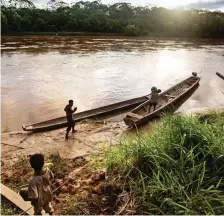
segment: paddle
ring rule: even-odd
[[[222,73],[216,72],[216,75],[220,77],[220,78],[224,80],[224,75],[220,74]]]

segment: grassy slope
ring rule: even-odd
[[[104,161],[98,160],[102,158],[97,156],[95,165],[97,169],[99,165],[107,166],[108,176],[107,180],[97,182],[93,185],[88,177],[93,174],[85,171],[79,176],[75,176],[73,180],[78,182],[79,177],[84,181],[80,181],[81,187],[74,193],[61,192],[55,195],[55,209],[60,209],[60,213],[71,214],[147,214],[224,214],[224,113],[220,114],[215,113],[205,116],[195,117],[171,116],[166,116],[160,125],[155,125],[155,129],[151,132],[140,133],[136,138],[122,141],[120,145],[111,148],[105,152]],[[32,171],[27,158],[22,158],[13,167],[13,171],[10,176],[2,176],[3,183],[17,190],[19,186],[25,184],[32,175]],[[76,161],[68,161],[61,158],[56,154],[51,154],[48,159],[54,164],[52,169],[55,174],[56,178],[63,182],[65,181],[64,176],[77,167]],[[2,206],[1,211],[6,214],[13,214],[13,208],[6,206]],[[73,181],[67,188],[76,185]],[[65,194],[68,199],[63,201]],[[98,174],[93,171],[94,175]]]
[[[162,124],[152,133],[147,133],[141,134],[135,139],[127,140],[121,143],[121,145],[112,148],[106,152],[106,164],[111,177],[117,178],[124,188],[130,195],[130,201],[122,213],[126,214],[130,212],[134,214],[224,214],[224,117],[224,113],[220,114],[212,113],[212,115],[197,117],[169,116],[165,118]]]
[[[10,202],[3,197],[1,195],[1,215],[18,215],[22,213],[22,211],[21,211],[17,208],[11,204],[10,203]]]

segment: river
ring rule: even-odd
[[[144,95],[150,92],[150,88],[154,85],[163,90],[188,77],[193,72],[197,72],[202,78],[200,86],[192,96],[181,106],[179,110],[186,110],[194,108],[224,106],[224,81],[215,75],[216,71],[224,73],[224,40],[196,40],[121,37],[88,37],[66,36],[26,36],[14,37],[2,37],[1,70],[1,85],[2,107],[1,111],[2,117],[2,130],[20,130],[22,124],[38,122],[64,115],[63,109],[69,99],[73,99],[79,111],[85,110]]]

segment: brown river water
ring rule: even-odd
[[[194,108],[224,106],[224,81],[215,75],[217,71],[224,74],[224,40],[200,40],[164,39],[117,37],[91,37],[61,36],[22,36],[20,37],[2,37],[1,70],[1,112],[2,116],[1,120],[2,130],[20,130],[22,124],[38,122],[64,115],[63,110],[69,98],[74,100],[79,111],[85,110],[144,95],[150,92],[150,88],[155,85],[162,90],[165,90],[183,79],[187,78],[193,72],[197,72],[202,78],[200,86],[196,91],[179,109],[183,111]]]

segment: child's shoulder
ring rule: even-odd
[[[47,167],[46,169],[46,173],[49,177],[50,175],[50,178],[54,178],[54,175],[50,168]]]
[[[46,172],[51,173],[53,173],[51,169],[48,167],[44,168],[46,169]]]
[[[30,180],[29,183],[29,185],[36,185],[39,181],[39,176],[34,175]]]

